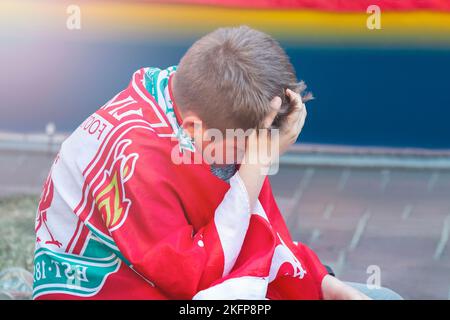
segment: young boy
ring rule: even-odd
[[[329,275],[317,257],[307,246],[293,242],[273,197],[270,184],[265,174],[275,155],[254,161],[244,161],[239,165],[217,161],[217,154],[242,151],[234,160],[255,159],[256,151],[267,147],[268,131],[250,131],[244,149],[239,149],[232,139],[207,139],[209,129],[224,133],[226,129],[279,128],[279,153],[284,152],[297,138],[305,121],[306,109],[299,94],[302,90],[287,56],[276,41],[264,33],[245,27],[219,29],[196,41],[177,66],[164,69],[144,68],[135,72],[128,86],[83,122],[63,144],[45,183],[37,214],[34,299],[333,299],[365,299],[365,295]],[[175,161],[180,154],[185,159],[201,158],[200,162]]]

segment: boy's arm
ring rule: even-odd
[[[326,300],[371,300],[371,298],[366,295],[355,288],[330,275],[326,275],[323,279],[321,286],[322,286],[323,298]]]

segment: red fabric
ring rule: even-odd
[[[210,5],[217,6],[245,8],[272,9],[309,9],[329,11],[352,11],[365,12],[370,5],[377,5],[383,10],[391,11],[414,10],[425,10],[450,11],[450,1],[446,0],[249,0],[245,1],[237,0],[166,0],[162,1],[154,0],[146,0],[150,2],[173,3]]]
[[[251,216],[248,230],[238,258],[232,270],[226,277],[222,277],[224,266],[224,255],[214,218],[215,211],[231,186],[213,175],[205,163],[175,165],[170,157],[176,142],[158,135],[170,132],[168,127],[149,128],[145,123],[156,123],[160,121],[151,105],[137,93],[136,87],[157,107],[155,101],[142,85],[144,69],[135,73],[132,83],[116,97],[116,102],[129,96],[136,100],[138,104],[130,104],[119,111],[123,114],[141,107],[143,115],[132,114],[123,120],[118,120],[107,110],[101,109],[95,112],[116,127],[123,126],[123,130],[114,132],[119,138],[111,140],[110,145],[119,139],[129,139],[131,143],[126,150],[126,155],[139,154],[132,177],[125,183],[123,192],[130,201],[128,214],[120,227],[113,230],[105,222],[105,213],[96,206],[94,201],[79,214],[84,223],[89,222],[104,234],[111,235],[123,256],[137,273],[123,263],[118,271],[109,275],[99,293],[87,299],[190,299],[199,291],[223,282],[227,279],[245,276],[264,277],[268,275],[275,249],[281,242],[280,238],[295,255],[307,272],[302,279],[293,276],[297,270],[289,263],[284,263],[278,271],[277,279],[268,285],[267,297],[271,299],[321,299],[321,280],[328,273],[315,254],[307,246],[294,244],[274,199],[268,178],[264,184],[259,199],[269,221],[255,214]],[[96,168],[86,175],[85,186],[91,186],[90,198],[95,200],[100,191],[93,187]],[[78,299],[66,294],[47,294],[38,299]],[[100,162],[110,161],[104,152]],[[79,239],[81,249],[85,239]],[[105,150],[111,147],[105,142]],[[205,243],[201,247],[199,241]]]

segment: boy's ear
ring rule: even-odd
[[[203,130],[206,128],[203,128],[202,121],[199,117],[194,114],[187,114],[187,115],[183,117],[182,123],[181,126],[185,132],[189,134],[193,139],[197,133],[197,135],[199,134],[203,135]]]

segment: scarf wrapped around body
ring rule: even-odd
[[[166,69],[144,68],[134,72],[130,85],[83,122],[63,144],[44,186],[37,214],[34,292],[34,299],[322,299],[321,282],[327,271],[314,253],[307,246],[293,242],[273,196],[269,180],[265,181],[256,206],[250,207],[245,187],[238,173],[234,174],[228,183],[215,176],[207,164],[176,164],[172,158],[174,151],[194,155],[196,151],[177,124],[173,98],[170,88],[170,77],[176,70],[176,66]]]

